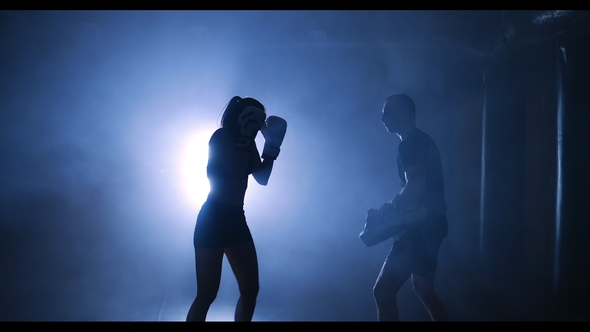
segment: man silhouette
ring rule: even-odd
[[[421,300],[433,321],[448,321],[448,315],[445,307],[435,290],[434,283],[437,266],[438,251],[443,240],[447,235],[446,203],[444,193],[444,183],[439,150],[431,137],[416,127],[415,116],[415,105],[412,99],[404,94],[395,94],[387,98],[382,110],[382,121],[389,132],[397,135],[401,141],[398,146],[397,167],[402,188],[392,201],[398,210],[419,205],[424,206],[428,213],[427,217],[414,223],[412,227],[394,236],[394,242],[380,272],[373,289],[379,321],[399,321],[397,301],[397,293],[405,282],[411,277],[413,288]]]

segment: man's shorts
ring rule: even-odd
[[[434,275],[437,269],[438,253],[442,242],[447,235],[447,222],[445,216],[444,220],[440,219],[435,221],[430,222],[413,229],[407,230],[394,242],[387,257],[388,263],[393,263],[404,270],[425,277]]]
[[[252,237],[248,226],[247,225],[243,207],[224,204],[208,200],[203,205],[198,215],[194,233],[193,242],[195,248],[226,248],[243,242],[252,241]]]

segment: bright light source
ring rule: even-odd
[[[200,129],[197,133],[191,136],[184,151],[182,165],[182,179],[189,201],[191,205],[199,206],[205,201],[210,189],[209,183],[206,174],[206,169],[208,157],[208,142],[215,129]]]

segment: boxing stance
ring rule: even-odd
[[[383,107],[382,120],[388,132],[397,134],[401,141],[398,146],[397,167],[402,189],[389,204],[392,209],[402,211],[421,206],[425,208],[426,215],[411,223],[411,227],[399,232],[391,232],[386,235],[395,239],[373,288],[379,321],[398,321],[399,317],[396,297],[399,290],[406,281],[411,277],[414,290],[426,308],[432,320],[439,321],[449,320],[446,309],[435,290],[434,284],[439,247],[447,234],[446,203],[444,193],[444,183],[439,150],[430,136],[416,127],[415,120],[415,105],[411,98],[403,94],[389,96]],[[369,210],[369,214],[376,214],[374,210]]]
[[[257,100],[249,97],[243,98],[235,96],[228,103],[222,116],[221,125],[213,134],[209,142],[209,154],[207,168],[207,175],[210,182],[210,192],[198,215],[194,232],[194,241],[197,288],[197,295],[190,308],[186,320],[191,321],[205,321],[208,311],[218,292],[220,283],[223,255],[227,257],[238,283],[240,295],[235,312],[235,321],[252,321],[259,288],[258,264],[256,251],[243,209],[244,199],[250,173],[261,186],[267,184],[286,132],[287,124],[285,120],[276,116],[266,117],[265,107]],[[255,138],[259,130],[266,140],[261,158],[255,143]]]

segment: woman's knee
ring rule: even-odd
[[[207,289],[205,290],[197,291],[195,302],[205,305],[211,305],[214,301],[215,300],[217,295],[217,291],[209,290],[211,289]]]
[[[256,299],[259,292],[259,285],[258,280],[254,282],[248,283],[247,285],[243,285],[239,287],[240,295],[245,298]]]

